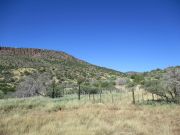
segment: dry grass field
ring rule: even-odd
[[[102,95],[103,99],[102,103],[99,103],[98,96],[97,94],[94,101],[88,99],[88,96],[83,96],[81,101],[78,101],[75,96],[67,97],[60,99],[53,99],[38,97],[26,99],[12,99],[0,100],[0,135],[180,135],[180,105],[161,103],[143,104],[131,105],[131,93],[127,94],[114,94],[112,101],[112,95]]]

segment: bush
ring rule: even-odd
[[[64,88],[61,86],[55,86],[57,87],[52,88],[54,87],[49,87],[47,90],[46,95],[50,97],[52,97],[53,91],[54,88],[54,97],[56,98],[65,96],[64,95]]]
[[[83,92],[87,94],[97,94],[99,91],[100,90],[96,87],[90,85],[88,86],[82,86],[81,90],[82,89],[81,93],[82,92]]]
[[[3,91],[0,90],[0,99],[3,99],[4,98],[4,94]]]

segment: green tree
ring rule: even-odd
[[[78,97],[79,101],[81,99],[80,95],[81,97],[81,85],[85,80],[85,78],[81,76],[77,78],[78,90]]]
[[[52,86],[48,88],[46,94],[46,96],[48,96],[52,98],[56,98],[63,97],[64,96],[63,91],[64,91],[64,87],[60,85],[56,84],[58,83],[54,83],[51,85]]]
[[[135,97],[135,87],[138,85],[142,85],[144,82],[144,76],[143,75],[139,75],[135,74],[137,75],[132,75],[131,78],[127,84],[127,87],[131,89],[132,95],[133,102],[132,100],[133,104],[137,103],[136,102]]]
[[[166,71],[168,72],[164,75],[163,79],[164,85],[168,91],[171,96],[173,101],[176,103],[180,103],[180,68],[173,68],[173,69]]]
[[[170,97],[168,95],[168,91],[164,84],[163,84],[162,80],[152,79],[154,80],[146,80],[144,83],[143,88],[147,91],[151,93],[152,93],[152,97],[154,101],[154,94],[160,96],[162,99],[165,98],[167,102],[171,101]]]
[[[129,81],[126,87],[131,89],[132,95],[132,99],[133,99],[132,103],[135,104],[136,103],[135,99],[135,95],[134,90],[136,85],[137,87],[137,84],[135,82],[131,81]]]
[[[4,98],[4,94],[3,91],[0,90],[0,99],[3,99]]]

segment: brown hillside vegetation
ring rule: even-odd
[[[76,87],[78,78],[82,77],[86,79],[86,81],[90,82],[107,80],[113,82],[115,81],[117,77],[125,75],[123,73],[113,70],[97,66],[84,61],[74,57],[64,52],[60,51],[47,50],[43,49],[24,48],[20,48],[0,47],[0,98],[13,97],[15,92],[20,90],[21,85],[27,82],[26,84],[31,84],[27,80],[32,80],[40,83],[37,85],[41,85],[45,88],[42,93],[47,93],[51,83],[52,78],[56,81],[56,86],[61,87],[65,87],[72,90],[72,94],[76,92]],[[27,95],[36,95],[37,93],[31,93]],[[39,78],[44,79],[44,81],[36,80]],[[37,89],[41,92],[42,87]]]
[[[157,69],[149,72],[139,73],[135,72],[123,73],[109,69],[93,65],[78,59],[61,51],[56,51],[37,49],[0,47],[0,135],[87,135],[180,135],[180,105],[180,66],[163,69]]]

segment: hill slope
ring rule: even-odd
[[[16,48],[4,47],[0,47],[0,83],[1,89],[5,94],[10,91],[15,91],[15,90],[19,84],[27,78],[27,76],[31,76],[32,74],[36,74],[37,79],[40,75],[44,74],[43,78],[45,78],[48,80],[54,79],[57,82],[64,82],[72,84],[76,84],[77,80],[79,76],[83,77],[91,81],[100,80],[114,80],[118,77],[124,75],[123,73],[113,70],[93,65],[86,62],[78,59],[70,55],[60,51],[44,50],[40,49],[24,48]]]

